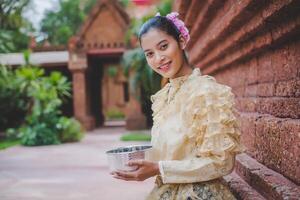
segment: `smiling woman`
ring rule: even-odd
[[[132,161],[129,165],[136,165],[137,169],[131,172],[117,171],[112,173],[115,178],[130,181],[141,181],[156,175],[156,184],[147,199],[152,200],[162,199],[166,200],[189,199],[222,199],[230,200],[235,198],[219,178],[230,173],[233,169],[236,154],[241,151],[239,127],[235,116],[234,97],[230,87],[217,83],[213,77],[206,75],[201,75],[200,69],[191,67],[187,60],[184,50],[189,38],[188,32],[182,21],[177,18],[178,13],[171,13],[165,17],[156,16],[147,21],[142,27],[139,36],[140,44],[145,54],[148,63],[151,68],[169,81],[163,88],[151,97],[154,123],[151,132],[151,142],[152,148],[149,158],[145,160]]]

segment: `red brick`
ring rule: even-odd
[[[290,98],[276,97],[272,98],[268,97],[270,98],[260,98],[258,99],[258,103],[256,108],[258,113],[266,114],[270,114],[276,117],[285,118],[293,118],[295,119],[300,118],[300,98]]]
[[[264,164],[268,167],[284,175],[299,184],[300,180],[299,166],[300,160],[299,154],[300,154],[299,146],[300,140],[300,124],[299,120],[285,119],[264,116],[258,119],[255,123],[256,130],[255,139],[256,146],[255,147],[255,153],[251,154],[260,162]]]
[[[296,56],[297,55],[290,55],[289,56],[290,52],[287,45],[285,47],[278,49],[275,50],[271,58],[274,69],[275,81],[290,80],[296,78],[297,74],[297,63],[295,62]]]
[[[236,99],[237,103],[236,105],[238,110],[244,112],[256,112],[256,108],[258,103],[258,99],[254,97],[243,98],[239,97],[237,98]]]
[[[283,81],[277,82],[276,86],[275,93],[276,96],[291,97],[300,97],[300,80],[290,80],[288,81]]]
[[[256,114],[241,113],[239,120],[240,120],[241,124],[241,142],[244,146],[245,145],[247,153],[250,153],[251,155],[256,152],[256,137],[255,139],[256,124],[255,122],[258,115]]]
[[[258,95],[257,96],[258,89],[258,85],[256,84],[252,85],[247,85],[245,88],[245,97],[257,97]]]
[[[247,84],[253,84],[258,82],[258,67],[257,60],[258,59],[254,58],[252,59],[246,64],[248,69],[246,75],[246,80]]]
[[[258,58],[258,78],[260,83],[269,82],[273,82],[274,80],[274,73],[272,63],[270,57],[269,58],[270,53],[267,53],[259,57]]]
[[[236,198],[244,200],[265,200],[265,198],[259,194],[256,190],[249,185],[234,171],[232,173],[228,175],[223,177],[223,182],[227,185],[228,185],[230,189],[235,196]]]
[[[273,83],[260,83],[259,85],[258,83],[257,90],[257,96],[260,97],[270,97],[274,96],[275,90],[275,84]]]
[[[241,154],[236,157],[236,171],[248,184],[254,188],[261,194],[268,199],[300,199],[300,188],[295,184],[280,174],[270,169],[269,169],[246,154]]]
[[[232,73],[227,77],[231,79],[232,79],[232,86],[236,87],[240,87],[245,85],[246,83],[246,76],[247,78],[246,67],[247,67],[246,64],[242,63],[233,68],[230,69],[232,69]]]
[[[284,121],[284,122],[280,128],[281,138],[282,148],[283,146],[282,152],[283,158],[282,156],[282,161],[280,167],[280,172],[286,176],[293,180],[299,184],[300,182],[300,171],[299,167],[300,163],[300,145],[299,147],[300,141],[300,120],[286,120],[288,121]]]
[[[241,87],[233,87],[232,90],[233,94],[234,93],[236,97],[243,97],[245,92],[245,87],[243,86],[239,86]]]

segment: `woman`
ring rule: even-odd
[[[217,83],[213,77],[201,74],[199,68],[194,68],[189,65],[184,50],[189,39],[189,34],[183,22],[177,18],[179,13],[171,13],[165,17],[157,15],[146,22],[142,27],[139,34],[140,45],[144,52],[148,63],[151,68],[169,81],[163,88],[151,97],[154,123],[151,132],[153,149],[148,160],[131,161],[128,165],[137,165],[138,169],[132,172],[117,171],[112,173],[115,178],[130,181],[142,181],[152,176],[156,176],[155,186],[147,198],[155,200],[162,199],[227,199],[235,199],[227,187],[220,182],[221,177],[230,173],[234,166],[235,154],[240,152],[239,136],[240,136],[234,108],[234,97],[230,87]]]

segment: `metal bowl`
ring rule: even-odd
[[[128,162],[128,161],[133,160],[145,159],[148,152],[153,147],[150,145],[133,145],[131,146],[121,147],[107,151],[106,152],[110,171],[122,170],[125,171],[132,171],[137,169],[137,166],[127,166]]]

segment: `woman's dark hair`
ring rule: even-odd
[[[140,45],[141,45],[141,39],[143,35],[149,32],[149,30],[153,29],[157,29],[164,32],[169,35],[173,37],[178,43],[179,45],[179,38],[181,33],[180,32],[174,24],[174,23],[165,17],[163,16],[156,16],[152,18],[151,18],[143,24],[139,32],[138,37]],[[184,50],[183,51],[183,55],[186,62],[188,63],[187,55],[186,54]]]
[[[141,37],[148,32],[149,32],[150,29],[158,29],[166,33],[171,36],[177,41],[179,42],[179,39],[180,33],[176,26],[174,25],[172,21],[171,21],[165,17],[161,16],[156,16],[152,18],[151,18],[143,24],[138,35],[139,41],[141,44]]]

